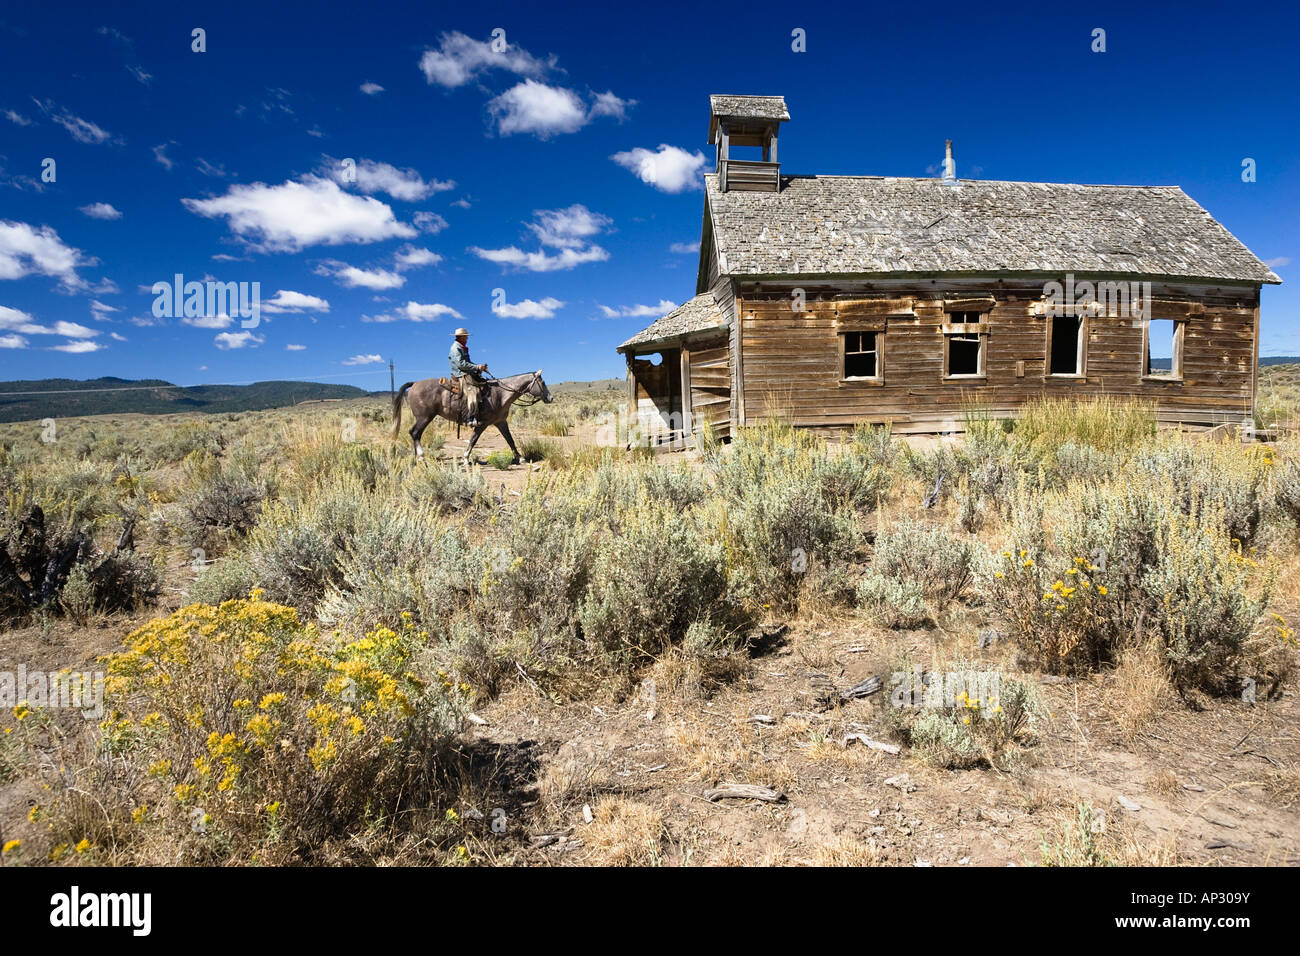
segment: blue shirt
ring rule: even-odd
[[[454,376],[469,375],[476,375],[478,371],[476,366],[470,359],[468,347],[457,341],[453,341],[449,354],[449,365]]]

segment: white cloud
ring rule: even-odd
[[[392,238],[410,238],[416,235],[414,227],[397,221],[388,205],[374,198],[357,196],[344,191],[333,181],[309,175],[301,182],[289,181],[277,186],[258,183],[231,186],[225,195],[209,199],[182,199],[182,203],[193,213],[209,218],[224,218],[233,233],[267,251],[296,251],[315,244],[336,245],[349,242],[366,243]]]
[[[372,96],[384,91],[384,87],[376,83],[370,82],[365,82],[359,86],[360,91],[369,96]]]
[[[8,332],[22,332],[28,334],[48,334],[50,330],[35,323],[30,314],[10,307],[0,306],[0,330]]]
[[[675,254],[698,254],[700,250],[700,241],[693,242],[675,242],[671,244],[670,251]]]
[[[516,247],[512,246],[507,248],[491,250],[470,246],[469,251],[481,258],[505,266],[510,266],[536,272],[546,272],[570,269],[582,264],[607,260],[610,254],[598,246],[592,246],[584,250],[564,249],[557,255],[552,256],[543,251],[525,252]]]
[[[593,212],[580,203],[563,209],[534,211],[534,221],[524,225],[535,234],[543,245],[564,248],[580,248],[593,237],[608,229],[613,220],[602,214]]]
[[[345,166],[343,161],[325,155],[319,172],[344,188],[355,185],[358,190],[366,194],[385,193],[394,199],[411,202],[422,200],[438,192],[447,191],[456,187],[454,181],[425,180],[414,168],[400,169],[390,164],[363,158],[359,162]]]
[[[544,140],[555,134],[574,132],[586,125],[589,119],[585,105],[577,94],[569,89],[554,87],[528,79],[494,98],[488,104],[488,109],[496,123],[497,131],[504,136],[520,133],[531,133]]]
[[[625,100],[617,96],[612,91],[608,91],[597,95],[590,111],[590,117],[610,116],[617,119],[621,122],[625,119],[627,110],[635,104],[636,100]]]
[[[180,318],[182,324],[204,329],[225,329],[232,325],[234,320],[226,314],[211,316],[198,316],[194,317],[186,316]]]
[[[197,171],[206,176],[214,178],[225,178],[229,175],[224,165],[211,163],[201,156],[197,161],[195,167]]]
[[[375,354],[358,354],[342,361],[343,365],[353,366],[358,365],[382,363],[382,356]]]
[[[83,341],[92,339],[100,334],[99,330],[90,328],[78,323],[59,320],[50,325],[42,325],[34,321],[31,315],[18,309],[0,306],[0,331],[12,334],[33,335],[59,335],[71,340]],[[86,347],[86,344],[70,347],[74,343],[56,348],[65,351],[90,351],[100,346]]]
[[[35,227],[23,222],[0,220],[0,279],[17,279],[33,274],[39,274],[58,277],[67,288],[82,288],[86,284],[76,273],[77,267],[94,264],[94,259],[86,259],[80,251],[65,244],[50,226]]]
[[[214,342],[219,349],[226,350],[245,348],[251,345],[255,347],[263,343],[265,339],[249,331],[242,331],[238,332],[222,332],[214,337]]]
[[[306,349],[306,345],[296,344],[286,344],[285,348],[287,352],[288,351],[302,351]]]
[[[349,288],[366,288],[374,290],[381,290],[401,287],[405,282],[405,277],[396,272],[380,268],[365,270],[334,260],[326,260],[315,270],[318,275],[331,276],[343,286]]]
[[[101,144],[113,138],[112,134],[93,123],[72,113],[49,100],[34,100],[37,106],[54,122],[67,130],[72,137],[79,142],[90,144]]]
[[[12,334],[0,335],[0,348],[11,349],[19,349],[27,347],[28,341],[20,335]]]
[[[290,290],[278,290],[274,297],[260,305],[261,310],[269,314],[298,313],[309,311],[327,313],[331,310],[328,301],[322,298]]]
[[[52,329],[52,334],[62,335],[66,337],[79,339],[86,338],[91,338],[100,334],[98,330],[92,329],[79,324],[60,320],[56,321]]]
[[[403,271],[424,266],[436,265],[442,261],[442,256],[427,249],[410,246],[406,246],[395,255],[395,268],[399,271]]]
[[[459,319],[465,318],[458,311],[451,307],[440,303],[420,303],[413,301],[409,301],[404,305],[391,312],[377,315],[363,315],[362,319],[367,322],[386,323],[403,320],[407,320],[415,322],[425,322],[436,321],[444,315]]]
[[[174,168],[175,162],[166,155],[166,149],[175,143],[169,142],[152,147],[152,151],[156,161],[162,165],[169,171]]]
[[[90,304],[90,309],[94,318],[99,321],[108,321],[108,314],[121,311],[119,308],[113,307],[97,300],[93,300]]]
[[[497,43],[498,49],[493,50],[493,43],[476,40],[458,31],[441,34],[439,48],[426,50],[421,58],[419,66],[428,83],[450,88],[461,87],[488,70],[501,69],[518,75],[532,77],[541,76],[556,65],[554,56],[541,60],[519,47],[502,42]]]
[[[452,202],[451,205],[458,208],[468,209],[471,208],[471,202],[466,198],[462,197]]]
[[[563,209],[534,211],[534,221],[524,224],[543,246],[560,249],[559,253],[552,255],[544,248],[530,253],[515,246],[496,249],[470,247],[469,251],[481,258],[501,265],[537,272],[546,272],[570,269],[585,263],[603,261],[609,258],[608,252],[590,240],[612,226],[612,220],[608,217],[590,210],[580,203]]]
[[[97,202],[78,208],[82,213],[91,218],[103,220],[115,220],[122,217],[122,213],[110,204],[102,202]]]
[[[671,312],[678,307],[677,303],[664,299],[656,305],[637,305],[614,308],[603,305],[599,306],[605,318],[630,317],[637,317],[641,318],[652,317],[659,318]]]
[[[492,310],[496,315],[506,318],[537,319],[551,318],[555,315],[555,311],[562,307],[565,303],[552,297],[547,297],[539,301],[525,299],[515,303],[503,303],[499,305],[494,305]]]
[[[1271,269],[1284,267],[1290,264],[1291,260],[1289,257],[1282,256],[1284,257],[1278,257],[1264,261],[1264,265]]]
[[[55,346],[51,346],[51,349],[64,352],[77,354],[97,351],[105,347],[101,344],[86,340],[73,340],[64,344]]]
[[[129,341],[126,337],[116,332],[109,332],[110,337],[116,341],[122,342]]]
[[[5,109],[4,116],[11,122],[21,126],[28,126],[32,125],[32,121],[28,119],[14,110],[10,109]]]
[[[412,217],[413,224],[422,232],[430,234],[436,234],[449,226],[447,222],[440,214],[427,211],[421,211],[415,213]],[[464,208],[468,208],[467,202]]]
[[[619,165],[635,174],[644,182],[663,192],[676,193],[702,188],[701,172],[706,162],[704,154],[698,151],[693,154],[677,147],[661,143],[656,153],[640,147],[631,150],[615,153],[610,158]]]

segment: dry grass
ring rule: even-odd
[[[881,865],[883,861],[882,851],[872,839],[864,841],[858,838],[842,836],[820,845],[815,849],[812,861],[814,865],[824,867],[864,867]]]
[[[1158,647],[1147,645],[1125,649],[1117,667],[1107,677],[1104,698],[1109,713],[1125,738],[1132,741],[1152,726],[1169,699],[1171,685],[1168,671]]]
[[[607,797],[599,801],[593,809],[593,822],[580,833],[588,850],[583,859],[584,864],[606,866],[656,866],[661,864],[663,843],[666,833],[662,812],[645,804],[618,797]]]

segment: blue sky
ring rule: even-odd
[[[1288,6],[1180,4],[1139,12],[1128,6],[751,4],[730,23],[700,4],[535,5],[351,2],[299,4],[141,4],[128,9],[6,4],[0,20],[0,379],[114,375],[190,384],[300,378],[386,388],[391,356],[400,381],[443,372],[452,328],[470,326],[472,354],[500,375],[542,367],[551,382],[623,375],[615,345],[694,291],[703,197],[698,180],[713,164],[706,142],[709,92],[784,94],[792,114],[779,144],[783,172],[937,176],[945,138],[953,138],[959,177],[1059,182],[1180,185],[1285,280],[1263,290],[1262,354],[1300,354],[1300,283],[1296,283],[1300,148],[1295,15]],[[246,330],[239,318],[155,318],[153,285],[180,273],[187,281],[260,282],[262,322]],[[1106,52],[1092,53],[1093,29],[1106,30]],[[1241,181],[1244,159],[1255,160],[1256,182]],[[807,52],[793,51],[793,30],[804,30]],[[204,29],[205,52],[194,52],[193,29]]]

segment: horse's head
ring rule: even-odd
[[[539,368],[534,374],[533,379],[528,389],[528,393],[548,404],[552,403],[554,400],[547,386],[542,377],[542,372]]]

